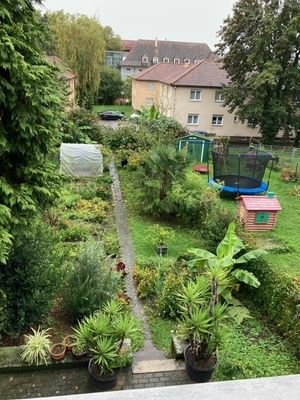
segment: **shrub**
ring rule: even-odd
[[[109,209],[109,205],[106,201],[96,198],[90,200],[80,200],[77,204],[74,211],[69,212],[69,218],[80,219],[80,220],[97,222],[100,223],[106,218]]]
[[[117,257],[119,255],[120,251],[120,246],[118,236],[116,232],[105,232],[103,236],[102,237],[104,248],[106,255],[113,257]]]
[[[3,330],[12,335],[18,335],[22,329],[37,322],[41,321],[51,308],[56,295],[60,289],[60,287],[63,277],[63,270],[61,267],[63,255],[58,246],[58,238],[48,227],[40,222],[32,225],[31,231],[20,230],[15,240],[13,249],[6,266],[2,265],[0,269],[0,288],[6,297],[7,318]]]
[[[74,320],[90,314],[98,310],[105,302],[109,300],[117,294],[120,288],[121,283],[119,274],[112,269],[105,254],[103,244],[92,240],[82,244],[78,259],[70,273],[67,282],[67,286],[65,292],[65,301],[68,309]]]
[[[73,241],[71,242],[80,241],[84,241],[88,239],[91,235],[91,228],[87,225],[83,223],[81,223],[77,224],[71,221],[70,221],[67,227],[64,229],[60,231],[60,237],[62,241]]]
[[[298,354],[300,353],[300,340],[299,336],[300,328],[300,282],[298,278],[292,277],[285,273],[273,270],[266,260],[262,260],[251,261],[247,265],[247,270],[252,271],[261,283],[260,288],[253,290],[247,289],[254,304],[258,306],[262,312],[265,312],[279,333],[289,340]]]

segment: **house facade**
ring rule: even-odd
[[[178,42],[163,40],[164,41],[156,40],[146,40],[138,39],[136,42],[126,57],[126,58],[121,64],[121,75],[123,79],[134,76],[147,68],[160,63],[171,64],[192,64],[197,63],[201,60],[211,57],[215,57],[209,46],[205,43],[198,43]]]
[[[248,126],[247,122],[243,123],[232,113],[224,106],[224,98],[221,88],[229,84],[226,72],[222,69],[219,61],[207,60],[203,60],[195,64],[160,64],[150,67],[132,79],[132,104],[134,109],[138,110],[144,107],[150,107],[155,104],[162,114],[175,119],[190,131],[205,131],[210,134],[216,136],[225,136],[245,138],[246,137],[260,137],[258,129]]]
[[[131,50],[137,41],[133,40],[122,40],[122,48],[120,51],[108,50],[105,52],[106,60],[106,65],[112,68],[120,68],[122,63],[126,58],[128,54]]]

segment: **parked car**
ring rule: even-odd
[[[100,119],[105,120],[120,120],[124,118],[124,113],[117,111],[103,111],[105,112],[100,112],[99,115]]]

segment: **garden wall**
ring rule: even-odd
[[[261,284],[258,289],[249,289],[251,299],[255,305],[259,307],[262,312],[266,313],[278,332],[289,341],[298,355],[300,355],[300,279],[291,276],[285,273],[276,271],[264,260],[256,260],[248,263],[248,270],[254,273],[259,280]]]

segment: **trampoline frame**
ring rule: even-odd
[[[210,178],[209,171],[209,157],[207,161],[208,171],[208,181],[210,185],[216,187],[222,191],[229,193],[240,195],[241,194],[249,195],[253,195],[262,193],[267,192],[269,187],[269,183],[274,162],[277,159],[271,153],[265,152],[272,155],[271,161],[271,165],[269,171],[267,183],[263,181],[260,182],[259,186],[252,188],[248,188],[240,187],[240,181],[241,179],[240,170],[241,154],[238,154],[238,175],[231,175],[236,176],[237,180],[237,186],[224,185],[215,181],[213,178]],[[211,148],[211,155],[213,151]]]

